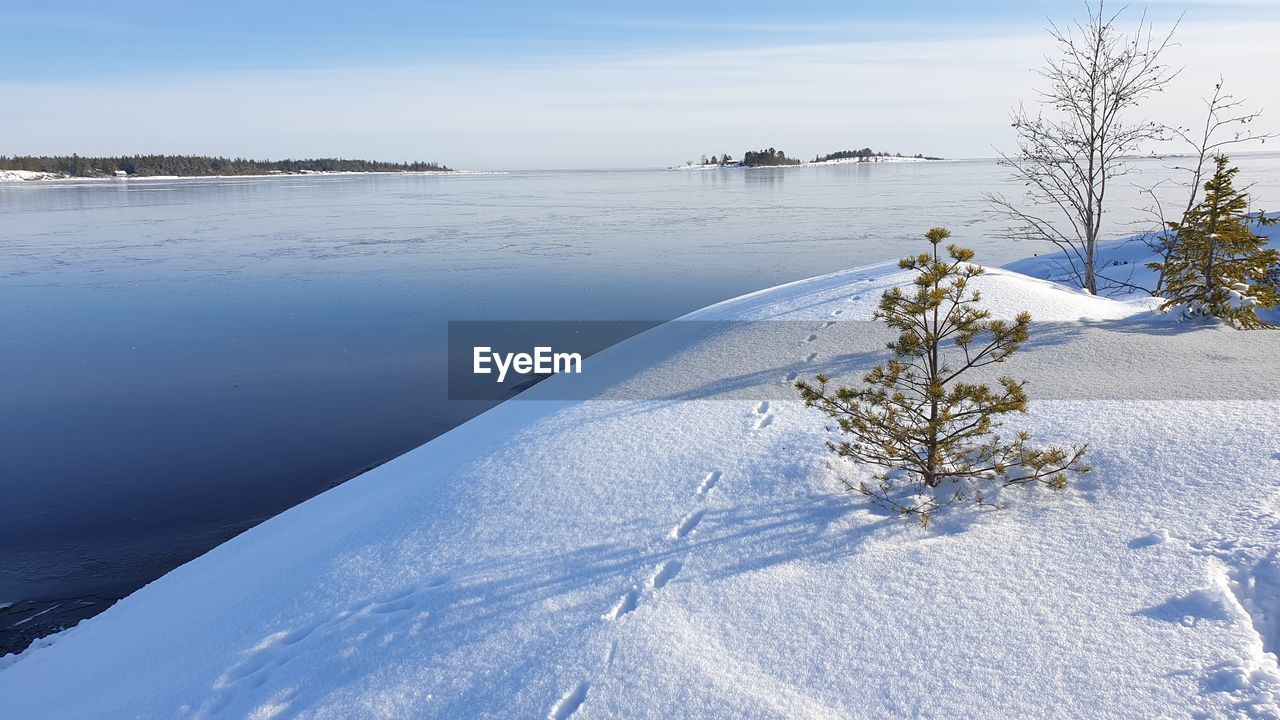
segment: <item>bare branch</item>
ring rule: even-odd
[[[1126,116],[1150,96],[1163,91],[1179,71],[1169,68],[1160,58],[1172,44],[1176,24],[1165,35],[1156,35],[1143,14],[1131,35],[1120,32],[1115,26],[1121,12],[1108,15],[1103,1],[1090,11],[1086,21],[1064,28],[1050,22],[1048,29],[1058,52],[1045,58],[1045,64],[1034,72],[1046,83],[1037,92],[1040,107],[1033,116],[1022,104],[1011,112],[1011,122],[1018,136],[1016,152],[1000,154],[999,162],[1010,170],[1011,178],[1025,187],[1022,205],[1001,196],[989,195],[987,199],[994,212],[1011,223],[1007,238],[1044,240],[1060,248],[1073,276],[1088,293],[1098,293],[1097,246],[1103,228],[1109,183],[1132,170],[1125,160],[1149,141],[1165,139],[1171,132],[1161,124],[1145,120],[1127,121]]]

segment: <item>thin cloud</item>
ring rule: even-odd
[[[1009,145],[1008,108],[1020,100],[1031,100],[1034,75],[1029,71],[1051,47],[1046,35],[1030,33],[1002,37],[780,45],[745,49],[637,53],[515,62],[508,60],[395,67],[223,73],[162,73],[90,82],[0,85],[6,97],[17,99],[6,112],[5,152],[89,153],[198,152],[265,157],[336,155],[444,161],[452,166],[483,169],[676,165],[701,155],[773,146],[799,157],[862,145],[908,153],[970,157],[991,155],[991,146]],[[1171,61],[1187,67],[1175,87],[1149,104],[1149,116],[1186,125],[1200,112],[1199,99],[1222,72],[1233,90],[1255,106],[1273,108],[1280,126],[1280,94],[1268,70],[1280,65],[1280,49],[1269,43],[1239,43],[1239,37],[1265,37],[1280,30],[1276,23],[1186,26]],[[91,117],[64,111],[68,92],[82,106],[105,109]]]

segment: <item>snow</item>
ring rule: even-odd
[[[1161,259],[1144,241],[1144,236],[1139,235],[1100,243],[1098,249],[1099,285],[1099,292],[1112,297],[1126,297],[1141,296],[1156,286],[1158,272],[1146,267],[1147,263],[1157,262]],[[1005,265],[1005,269],[1065,284],[1074,283],[1063,254],[1050,245],[1044,245],[1045,250],[1037,255]],[[1253,233],[1268,238],[1270,247],[1280,248],[1280,224],[1264,225],[1253,225]],[[1257,312],[1262,320],[1275,324],[1280,320],[1280,310],[1262,311]],[[1268,213],[1267,217],[1277,217],[1277,213]]]
[[[1087,442],[1094,472],[1062,493],[1023,488],[1003,496],[1007,510],[948,512],[929,531],[879,512],[840,489],[839,477],[860,471],[829,458],[822,416],[802,407],[789,382],[822,371],[849,382],[884,355],[868,320],[882,291],[908,279],[895,265],[881,265],[815,278],[727,300],[587,358],[583,375],[555,377],[427,444],[272,519],[148,585],[104,613],[0,663],[0,718],[684,717],[807,718],[956,717],[1280,717],[1280,523],[1277,334],[1151,322],[1152,300],[1092,297],[1006,270],[992,270],[975,282],[997,316],[1033,313],[1032,343],[1001,370],[1031,379],[1032,412],[1014,421],[1043,443]],[[1260,386],[1235,396],[1183,386],[1234,373],[1257,374]],[[591,383],[598,399],[560,400],[569,382]]]
[[[10,182],[31,181],[61,179],[65,176],[54,173],[19,170],[0,170],[0,182]]]

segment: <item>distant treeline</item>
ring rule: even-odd
[[[267,161],[238,158],[190,155],[144,155],[109,157],[85,157],[73,154],[72,156],[0,156],[0,170],[18,170],[53,173],[76,177],[92,177],[113,176],[122,173],[132,176],[182,176],[247,175],[312,172],[407,172],[450,171],[447,167],[436,162],[399,163],[331,158]]]
[[[880,152],[874,151],[870,148],[864,148],[859,150],[846,150],[815,157],[813,162],[822,162],[834,160],[849,159],[868,160],[866,159],[881,157],[905,157],[900,153],[891,154],[887,152]],[[943,158],[915,154],[914,158],[930,160],[939,160]]]

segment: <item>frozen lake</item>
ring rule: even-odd
[[[274,178],[0,184],[0,368],[2,372],[0,510],[0,654],[59,624],[88,614],[251,525],[448,430],[487,406],[445,400],[446,321],[544,319],[663,320],[755,289],[915,252],[926,228],[943,224],[985,264],[1000,264],[1052,248],[999,241],[979,195],[986,190],[1014,192],[991,161],[965,161],[712,171],[552,171],[503,174],[308,176]],[[1116,187],[1109,238],[1136,232],[1137,183],[1155,183],[1173,161],[1146,160]],[[1253,182],[1263,209],[1280,208],[1280,155],[1240,156],[1241,182]]]

